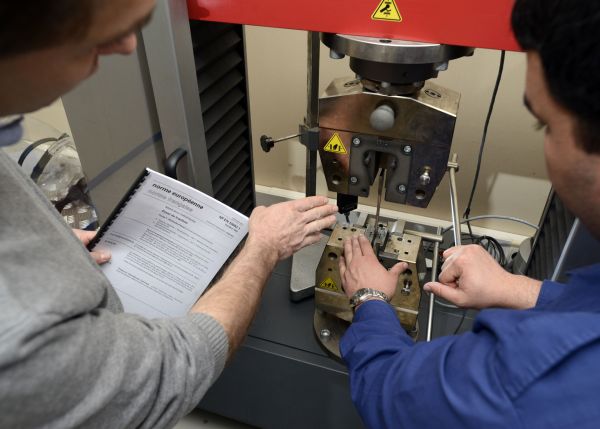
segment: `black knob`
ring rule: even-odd
[[[263,151],[268,153],[274,146],[275,144],[272,137],[266,136],[267,135],[262,135],[260,139],[261,145]]]

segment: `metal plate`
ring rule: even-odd
[[[385,162],[395,163],[395,168],[385,165],[388,171],[385,197],[386,201],[426,208],[445,174],[453,136],[460,97],[458,93],[428,82],[421,91],[413,96],[387,96],[364,91],[361,83],[352,78],[341,78],[333,81],[319,102],[319,121],[321,129],[319,151],[329,191],[364,197],[368,196],[378,168],[384,165],[377,165],[377,157],[368,165],[364,162],[369,152],[376,154],[386,154],[387,158],[378,158]],[[372,128],[369,119],[372,112],[382,104],[389,104],[396,113],[394,127],[385,131],[378,131]],[[333,153],[326,150],[328,144],[336,133],[344,146],[344,153]],[[429,183],[423,184],[420,179],[425,171],[429,176]],[[359,145],[354,144],[355,137],[361,141]],[[399,185],[405,186],[404,191],[400,190]],[[404,151],[407,145],[411,151]]]
[[[464,56],[470,55],[474,52],[473,48],[427,43],[357,36],[327,33],[322,33],[321,38],[322,42],[337,53],[364,60],[387,63],[414,64],[443,63]]]

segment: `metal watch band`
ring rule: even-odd
[[[357,290],[350,299],[350,306],[353,308],[364,302],[373,298],[383,300],[389,303],[390,299],[386,294],[378,290],[373,289],[369,288],[362,288]]]

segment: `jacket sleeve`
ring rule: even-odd
[[[136,316],[100,309],[65,320],[51,313],[19,320],[20,326],[15,328],[28,333],[11,346],[19,351],[11,361],[4,360],[0,370],[0,392],[11,392],[4,396],[0,410],[7,427],[75,427],[152,428],[172,427],[181,417],[193,409],[223,369],[227,354],[227,337],[220,324],[206,314],[195,314],[180,319],[160,320],[147,320]]]
[[[560,283],[547,280],[542,283],[540,292],[535,308],[539,308],[544,306],[550,303],[560,296],[565,290],[566,286]]]
[[[379,301],[372,301],[364,304],[358,309],[353,322],[343,338],[340,347],[343,359],[349,367],[352,399],[368,428],[431,428],[450,427],[473,428],[518,427],[517,418],[510,399],[503,388],[496,371],[496,346],[497,340],[491,332],[485,329],[458,336],[443,337],[428,343],[414,343],[401,326],[391,307],[387,304]]]

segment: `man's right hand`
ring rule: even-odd
[[[316,196],[277,204],[267,207],[256,207],[250,216],[249,234],[246,246],[256,247],[267,256],[272,256],[279,260],[289,257],[294,253],[304,247],[319,241],[321,230],[334,224],[336,220],[335,214],[338,210],[336,206],[328,204],[328,198],[321,196]]]
[[[524,309],[534,307],[537,301],[541,286],[541,282],[521,276],[511,274],[506,271],[479,245],[453,247],[445,251],[443,255],[445,261],[437,282],[430,282],[425,285],[424,289],[461,307],[479,309],[493,307]]]

